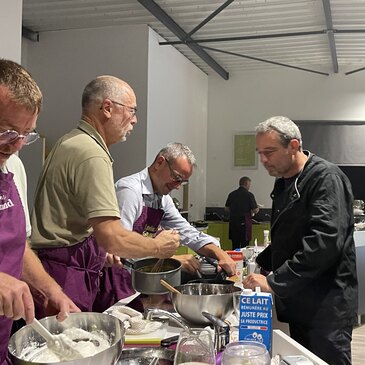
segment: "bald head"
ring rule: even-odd
[[[82,109],[84,113],[88,109],[90,105],[101,105],[102,101],[107,98],[114,100],[121,100],[122,103],[127,95],[134,94],[132,89],[129,84],[122,80],[116,77],[107,75],[103,75],[98,77],[87,84],[83,92],[82,97]]]

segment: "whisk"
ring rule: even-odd
[[[156,273],[161,272],[162,266],[163,268],[164,260],[165,259],[158,259],[151,269],[150,273]]]

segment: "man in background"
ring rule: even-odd
[[[252,237],[252,216],[256,214],[259,210],[254,195],[249,190],[251,186],[251,179],[246,176],[240,178],[239,183],[239,188],[231,192],[228,196],[225,206],[225,210],[229,212],[229,237],[232,242],[232,249],[243,248],[248,245]]]
[[[257,263],[265,270],[272,273],[266,277],[259,274],[250,274],[243,283],[245,288],[260,287],[262,291],[274,293],[278,320],[288,323],[291,337],[331,365],[351,365],[351,343],[353,326],[357,323],[358,285],[357,281],[355,248],[353,236],[354,224],[352,203],[353,197],[349,180],[337,166],[302,149],[302,142],[300,130],[289,118],[277,116],[260,123],[256,129],[256,147],[262,163],[270,175],[277,178],[271,195],[272,201],[271,244],[257,258]]]
[[[32,215],[32,248],[36,250],[39,257],[48,272],[83,311],[103,311],[116,302],[98,302],[98,307],[93,305],[100,292],[100,280],[104,266],[113,264],[121,266],[119,257],[130,258],[138,258],[149,256],[167,258],[174,254],[179,244],[179,235],[171,231],[165,231],[154,239],[142,236],[126,229],[122,226],[115,192],[112,165],[113,160],[108,149],[111,145],[125,140],[137,122],[136,113],[137,109],[135,92],[127,83],[116,77],[106,75],[98,77],[87,84],[82,95],[82,116],[78,126],[59,140],[48,155],[38,182]]]
[[[59,285],[46,273],[38,259],[29,247],[27,241],[31,231],[26,196],[26,177],[23,164],[15,154],[24,146],[35,142],[39,136],[35,130],[36,122],[42,106],[42,95],[36,83],[28,72],[21,66],[10,60],[0,59],[0,365],[7,364],[7,348],[13,320],[24,319],[30,324],[34,318],[34,305],[32,294],[41,307],[47,308],[49,314],[57,314],[60,320],[64,319],[69,312],[80,311],[63,292]]]

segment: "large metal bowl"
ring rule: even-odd
[[[198,283],[192,283],[174,287],[182,293],[180,294],[174,293],[170,293],[171,300],[176,311],[185,319],[190,323],[202,325],[211,323],[201,314],[203,311],[211,314],[223,320],[227,318],[233,311],[233,293],[241,290],[241,289],[232,285],[222,284]]]
[[[72,361],[64,362],[57,362],[56,364],[60,364],[64,363],[70,365],[114,365],[121,353],[124,342],[124,328],[121,322],[116,318],[107,314],[101,313],[86,312],[82,313],[72,313],[64,322],[58,322],[55,316],[43,318],[39,321],[53,334],[62,333],[65,329],[73,327],[80,328],[87,331],[103,330],[109,337],[110,347],[92,356]],[[29,347],[31,343],[36,343],[40,346],[44,345],[45,341],[29,324],[19,330],[11,337],[8,348],[12,364],[17,365],[39,364],[35,362],[24,360],[20,355],[25,348]],[[49,363],[54,365],[55,363]]]

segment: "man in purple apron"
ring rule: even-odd
[[[201,232],[191,225],[180,215],[169,194],[173,189],[179,189],[181,185],[187,183],[193,171],[195,164],[195,158],[190,149],[186,146],[179,143],[170,143],[159,152],[151,166],[133,175],[121,179],[115,184],[122,224],[128,229],[138,232],[145,236],[155,236],[158,229],[174,229],[179,232],[182,243],[201,255],[210,257],[218,260],[218,264],[230,275],[235,274],[235,262],[219,247],[219,243],[215,238]],[[176,255],[172,257],[182,262],[182,270],[195,274],[199,267],[199,263],[193,255]],[[116,282],[116,277],[109,273],[108,277]]]
[[[0,59],[0,365],[4,365],[10,363],[7,357],[7,348],[13,319],[24,318],[29,324],[34,318],[34,306],[32,296],[28,285],[20,279],[27,281],[35,294],[42,293],[42,302],[52,306],[63,319],[71,311],[79,310],[65,295],[57,284],[47,275],[34,254],[26,243],[27,233],[31,230],[28,226],[29,218],[26,208],[25,177],[24,167],[18,157],[13,154],[21,149],[24,145],[32,143],[38,138],[38,134],[34,130],[39,111],[42,103],[42,95],[38,87],[27,71],[14,62]]]
[[[22,260],[24,253],[26,239],[26,235],[24,211],[17,189],[13,180],[13,174],[9,172],[8,173],[0,172],[0,254],[0,264],[1,274],[5,273],[16,279],[20,279],[22,268]],[[7,344],[13,320],[4,316],[0,316],[0,363],[5,359],[7,352]],[[3,280],[1,275],[1,280]]]
[[[180,143],[170,143],[159,152],[151,165],[138,173],[122,178],[115,184],[122,224],[127,228],[132,229],[143,234],[148,234],[151,229],[154,233],[159,226],[163,229],[175,229],[180,233],[181,244],[190,248],[201,255],[210,257],[218,260],[218,264],[230,275],[235,274],[235,264],[228,254],[220,248],[218,240],[213,237],[199,231],[191,225],[181,216],[169,194],[172,190],[179,189],[182,185],[187,184],[195,165],[195,157],[189,147]],[[194,274],[199,267],[198,261],[191,255],[175,255],[174,258],[181,261],[183,269]]]
[[[167,258],[174,254],[179,244],[179,235],[170,231],[164,232],[154,239],[148,238],[127,230],[122,226],[115,192],[112,164],[113,160],[109,150],[110,145],[126,140],[137,122],[136,113],[136,97],[133,90],[128,84],[116,77],[104,75],[96,78],[86,85],[82,97],[82,118],[77,127],[59,139],[49,154],[43,167],[36,191],[31,219],[32,223],[31,245],[37,252],[40,259],[46,270],[83,311],[104,311],[118,300],[112,296],[99,300],[99,295],[108,290],[100,282],[107,259],[114,258],[117,265],[120,257],[129,258],[141,258],[147,255],[162,258]],[[124,296],[134,292],[129,288],[120,286],[118,290],[122,291]],[[38,315],[43,316],[41,307]]]

